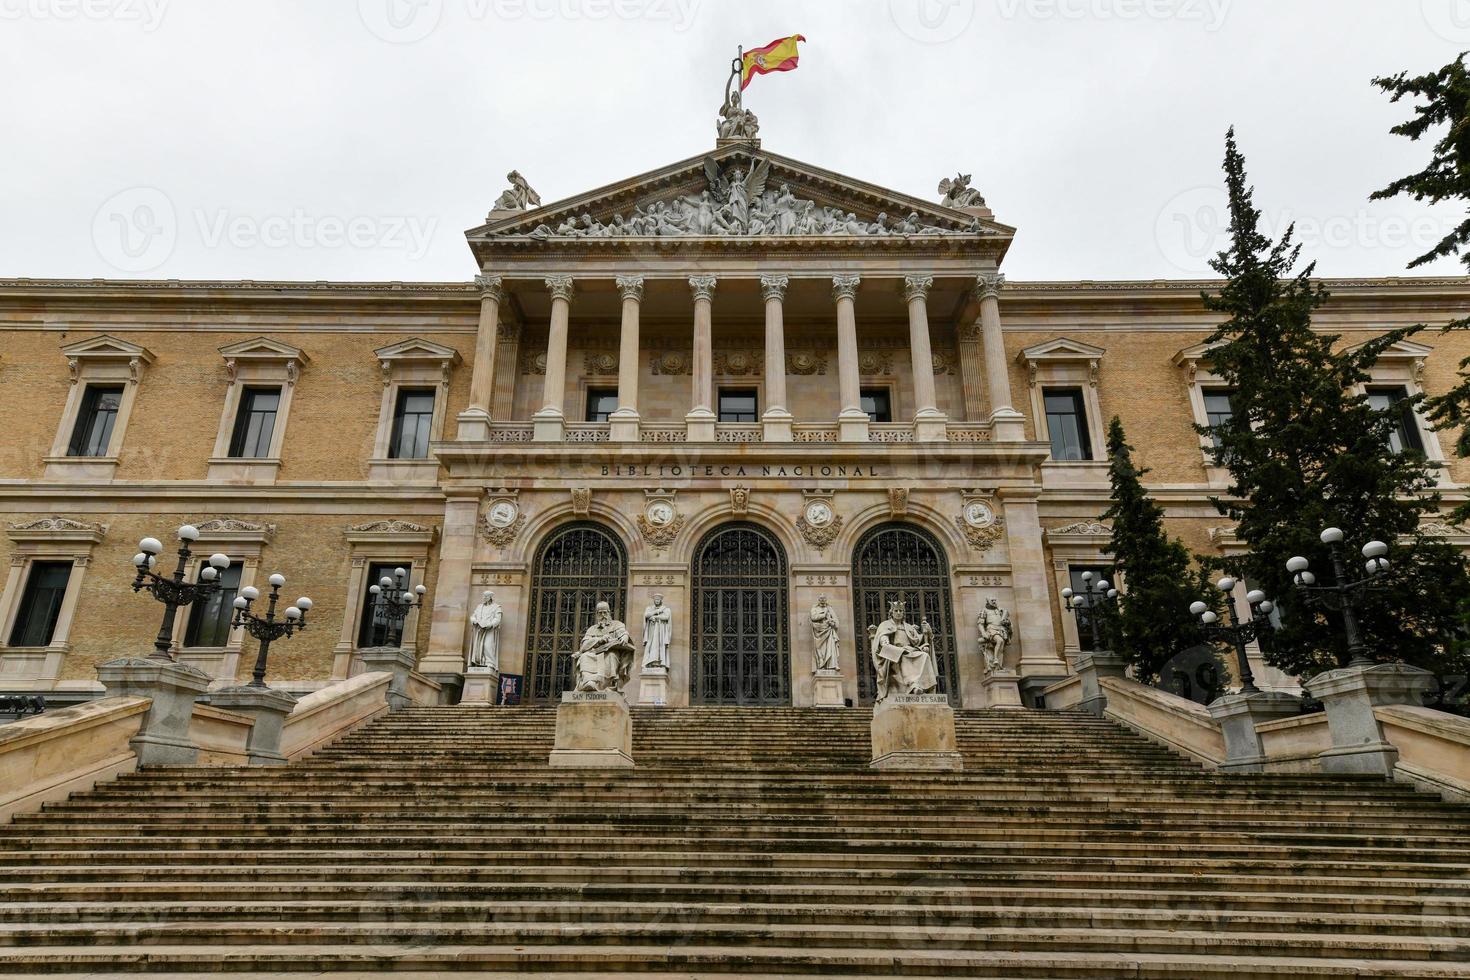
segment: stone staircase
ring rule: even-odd
[[[1103,720],[1072,712],[957,712],[964,773],[897,775],[868,771],[868,711],[798,709],[634,709],[636,770],[614,773],[548,769],[555,709],[412,709],[380,719],[303,762],[281,769],[167,769],[138,773],[0,828],[0,973],[368,973],[517,972],[548,976],[595,973],[1020,977],[1470,977],[1470,811],[1377,779],[1310,776],[1217,777]]]

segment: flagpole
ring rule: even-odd
[[[743,67],[743,45],[737,47],[737,58],[733,61],[731,73],[727,81],[725,103],[727,106],[730,102],[731,94],[731,85],[735,78],[739,76]]]

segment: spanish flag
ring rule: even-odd
[[[797,44],[806,40],[801,34],[775,40],[765,46],[744,53],[741,71],[741,91],[746,88],[756,74],[790,71],[798,67],[799,54]]]

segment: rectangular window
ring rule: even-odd
[[[1229,422],[1233,416],[1234,412],[1232,401],[1233,391],[1225,388],[1206,388],[1202,390],[1202,395],[1206,417],[1206,425],[1213,430]],[[1218,449],[1221,445],[1219,437],[1212,432],[1211,437],[1213,446]]]
[[[429,454],[430,433],[435,403],[435,391],[431,388],[404,388],[399,390],[395,407],[389,452],[389,459],[427,459]]]
[[[88,384],[85,390],[77,420],[68,448],[68,455],[74,457],[102,457],[107,456],[123,393],[123,386]]]
[[[611,414],[618,408],[618,395],[616,389],[606,388],[589,388],[587,392],[586,411],[586,421],[591,422],[608,422]]]
[[[1083,581],[1083,574],[1090,572],[1094,575],[1091,582],[1095,583],[1100,578],[1105,579],[1112,583],[1113,568],[1097,565],[1071,565],[1069,569],[1070,586],[1074,592],[1079,594],[1087,592],[1089,583]],[[1077,616],[1079,647],[1082,652],[1094,652],[1090,613],[1085,607]]]
[[[222,648],[228,645],[233,609],[232,604],[238,593],[243,567],[237,563],[221,571],[219,579],[220,588],[204,601],[192,604],[189,608],[189,618],[184,641],[184,647]]]
[[[1424,448],[1416,416],[1410,403],[1408,390],[1401,386],[1367,388],[1368,403],[1376,411],[1392,413],[1393,426],[1389,438],[1390,446],[1395,455],[1407,449],[1422,453]]]
[[[281,389],[277,387],[247,387],[242,391],[228,456],[232,458],[269,458],[272,438],[281,396]]]
[[[749,423],[758,421],[757,393],[755,389],[721,389],[718,398],[719,405],[718,414],[718,422]]]
[[[893,422],[890,390],[886,387],[860,388],[860,407],[868,416],[871,423],[888,423]]]
[[[10,639],[10,647],[45,647],[51,643],[73,566],[72,561],[36,561],[31,565]]]
[[[1051,445],[1051,459],[1059,461],[1085,461],[1093,458],[1082,392],[1079,388],[1049,389],[1044,391],[1044,404]]]
[[[364,585],[357,645],[359,649],[395,645],[401,638],[390,632],[389,625],[384,618],[375,615],[374,597],[370,586],[377,585],[383,577],[394,578],[395,569],[402,568],[407,572],[406,582],[412,578],[412,563],[407,561],[385,563],[373,563],[369,565],[367,580]]]

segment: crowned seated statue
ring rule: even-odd
[[[621,691],[630,678],[634,649],[629,632],[623,623],[613,618],[608,603],[600,601],[596,607],[595,620],[586,631],[579,650],[574,654],[573,689],[578,692]]]
[[[870,628],[871,659],[876,673],[876,703],[882,704],[892,695],[926,694],[934,693],[938,685],[933,653],[933,631],[926,620],[917,626],[906,621],[903,602],[892,602],[889,618],[875,628]]]

